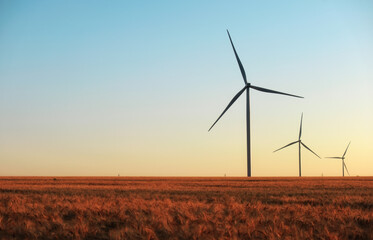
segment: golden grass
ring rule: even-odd
[[[106,177],[0,177],[0,239],[185,239],[373,239],[373,177],[320,178],[195,178]]]

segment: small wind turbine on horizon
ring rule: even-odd
[[[346,165],[344,161],[346,153],[348,149],[351,142],[350,141],[343,155],[341,156],[343,157],[325,157],[328,158],[337,159],[341,159],[342,161],[342,175],[344,178],[344,170],[345,168],[347,172],[350,177],[350,175]]]
[[[314,154],[319,158],[321,157],[314,152],[302,142],[301,138],[302,132],[302,124],[303,114],[302,112],[300,126],[299,136],[298,140],[288,144],[283,147],[280,148],[274,151],[275,152],[276,152],[287,147],[292,145],[298,143],[299,151],[299,176],[301,176],[301,145]]]
[[[213,124],[208,131],[210,131],[219,120],[224,114],[242,94],[246,89],[246,116],[247,138],[247,176],[251,178],[251,156],[250,123],[250,97],[249,93],[251,88],[262,92],[278,94],[290,96],[299,98],[303,98],[303,97],[285,93],[272,90],[252,85],[247,80],[245,71],[243,66],[239,58],[235,48],[228,30],[227,31],[228,35],[238,64],[244,81],[245,85],[233,98],[229,103],[222,113],[218,118]]]

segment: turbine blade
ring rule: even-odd
[[[213,127],[224,114],[231,106],[240,96],[247,88],[246,86],[236,94],[225,109],[224,110],[217,120],[214,123],[210,128],[208,131],[210,131]]]
[[[268,89],[255,86],[251,85],[250,86],[250,87],[259,91],[270,93],[285,95],[299,98],[303,98],[303,97],[295,95],[285,93],[272,90]]]
[[[245,83],[246,84],[248,83],[247,80],[245,71],[243,66],[237,53],[232,40],[230,34],[228,30],[227,31],[228,35],[233,49],[234,53],[240,69],[241,73]]]
[[[349,172],[345,163],[343,162],[345,168],[349,176],[350,176]]]
[[[302,131],[302,126],[303,112],[301,116],[300,128],[299,137],[299,141],[301,139]]]
[[[314,152],[302,142],[301,143],[303,146],[314,154],[321,159],[321,157]]]
[[[350,141],[342,157],[344,157],[348,149],[351,142],[352,141]]]
[[[299,142],[300,141],[296,141],[291,143],[287,145],[285,145],[285,146],[278,149],[273,152],[276,152],[282,149],[292,145]]]
[[[342,157],[326,157],[324,158],[335,159],[342,159]]]

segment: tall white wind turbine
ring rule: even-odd
[[[302,142],[301,138],[302,132],[302,124],[303,114],[302,112],[300,126],[299,136],[298,140],[288,144],[283,147],[280,148],[274,151],[275,152],[276,152],[287,147],[292,145],[298,143],[299,153],[299,176],[301,176],[301,146],[305,147],[308,150],[314,154],[318,157],[320,158],[321,157],[314,152]]]
[[[247,81],[246,74],[243,66],[239,58],[235,48],[228,30],[227,31],[228,35],[238,64],[244,81],[245,86],[236,94],[222,113],[218,118],[213,124],[208,131],[210,131],[213,127],[219,120],[224,114],[242,94],[242,93],[246,91],[246,117],[247,139],[247,176],[251,178],[251,156],[250,123],[250,97],[249,93],[250,93],[249,89],[254,89],[262,92],[285,95],[299,98],[303,98],[303,97],[285,93],[272,90],[252,85]]]
[[[344,176],[344,170],[345,168],[347,172],[349,176],[350,176],[350,175],[344,160],[345,160],[345,156],[351,142],[350,141],[343,155],[341,156],[343,157],[325,157],[328,158],[337,159],[341,159],[342,161],[342,176]]]

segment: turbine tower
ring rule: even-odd
[[[350,141],[343,155],[341,156],[343,157],[325,157],[328,158],[337,159],[341,159],[342,161],[342,175],[344,178],[344,170],[345,168],[347,172],[350,177],[350,175],[346,165],[344,161],[346,153],[348,149],[351,142]]]
[[[303,98],[303,97],[276,91],[252,85],[247,81],[246,74],[243,66],[240,60],[235,48],[228,30],[227,31],[228,35],[238,64],[244,81],[245,86],[237,93],[229,103],[222,113],[218,118],[213,124],[208,131],[210,131],[213,127],[219,120],[224,114],[242,94],[245,90],[246,92],[246,117],[247,139],[247,176],[251,178],[251,151],[250,128],[250,89],[254,89],[260,91],[268,93],[280,94],[299,98]]]
[[[303,143],[301,139],[302,131],[302,124],[303,114],[302,112],[300,126],[299,136],[298,140],[288,144],[283,147],[280,148],[274,151],[275,152],[276,152],[287,147],[292,145],[296,143],[298,143],[299,153],[299,176],[301,176],[301,145],[306,148],[306,149],[310,151],[318,157],[320,158],[320,156],[318,155],[309,148]]]

